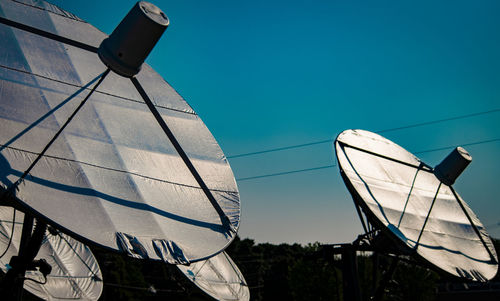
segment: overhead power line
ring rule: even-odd
[[[333,165],[329,165],[316,167],[304,169],[287,171],[269,174],[248,177],[236,179],[238,181],[244,181],[248,180],[255,179],[270,177],[285,175],[289,174],[305,172],[310,171],[331,168],[337,165],[335,164],[331,164]]]
[[[375,131],[377,133],[384,133],[423,126],[440,123],[468,118],[493,113],[500,112],[500,108],[490,110],[462,115],[424,122],[403,126],[391,128]],[[329,139],[325,140],[315,141],[312,142],[292,145],[264,150],[227,156],[230,159],[262,154],[266,153],[275,152],[292,149],[306,147],[319,144],[330,143],[334,141],[334,139]]]
[[[488,114],[498,112],[500,112],[500,108],[496,108],[498,109],[493,109],[491,110],[473,113],[462,115],[446,118],[430,121],[425,122],[417,123],[410,125],[392,128],[377,131],[376,133],[382,133],[394,131],[411,128],[429,125],[456,120],[458,120],[473,117]]]
[[[184,293],[185,291],[186,290],[174,289],[161,289],[155,288],[151,285],[150,287],[142,287],[126,285],[111,283],[109,283],[105,282],[104,284],[105,286],[114,287],[121,289],[136,290],[143,291],[147,291],[153,294],[160,292],[180,293]]]
[[[327,139],[329,140],[325,140],[308,143],[295,145],[288,146],[276,148],[265,150],[247,153],[239,154],[235,155],[227,156],[227,158],[235,158],[248,156],[266,153],[279,151],[291,149],[298,148],[320,144],[331,142],[334,141],[331,139]]]
[[[500,141],[500,137],[495,139],[483,140],[481,141],[468,143],[457,145],[450,146],[438,148],[431,149],[415,152],[415,154],[419,154],[431,152],[439,151],[453,148],[458,146],[462,146],[462,147],[489,143],[493,142]]]
[[[498,222],[497,223],[486,226],[486,228],[490,229],[493,228],[500,227],[500,221]]]
[[[337,166],[335,162],[334,164],[322,166],[303,169],[293,170],[274,173],[260,175],[248,177],[241,178],[235,179],[240,182],[244,181],[263,178],[279,176],[297,173],[299,173],[317,170],[331,168]],[[419,154],[432,152],[444,150],[453,148],[458,146],[457,145],[448,146],[444,147],[430,149],[414,152],[415,154]],[[496,138],[494,139],[484,140],[470,143],[460,144],[460,146],[469,146],[489,143],[493,142],[500,141],[500,138]]]

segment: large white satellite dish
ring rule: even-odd
[[[188,266],[182,265],[177,265],[183,274],[205,292],[209,295],[218,300],[229,301],[248,301],[250,298],[250,291],[242,273],[227,253],[223,251],[217,255],[206,260],[194,263]]]
[[[346,130],[339,135],[334,143],[342,177],[357,206],[361,208],[366,215],[370,223],[387,234],[410,254],[415,254],[442,270],[452,275],[470,280],[483,282],[491,279],[496,275],[498,268],[498,259],[493,244],[480,221],[451,185],[470,160],[470,156],[463,148],[458,148],[434,169],[401,147],[377,134],[361,130]]]
[[[24,277],[30,281],[24,281],[24,289],[44,300],[54,301],[65,300],[97,300],[101,295],[103,288],[102,275],[97,261],[88,247],[66,235],[54,229],[51,231],[47,231],[41,247],[34,260],[45,260],[51,267],[50,273],[46,276],[38,269],[27,270]],[[4,273],[8,271],[10,259],[18,254],[21,238],[24,214],[18,210],[14,216],[14,208],[0,205],[0,252],[5,252],[4,256],[0,258],[0,268]],[[15,215],[15,222],[12,220]]]
[[[150,67],[142,63],[167,26],[168,20],[163,12],[153,5],[145,2],[138,2],[109,38],[88,23],[43,1],[20,1],[0,0],[0,39],[3,45],[0,60],[0,128],[1,200],[13,202],[25,211],[84,242],[127,253],[133,257],[160,260],[170,263],[183,264],[206,259],[221,251],[232,241],[239,226],[240,212],[239,194],[232,171],[220,147],[199,117],[180,95]]]

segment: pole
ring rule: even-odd
[[[342,268],[343,276],[343,301],[361,301],[361,296],[359,286],[358,274],[357,263],[357,258],[356,247],[351,244],[346,244],[341,247]]]
[[[378,287],[377,288],[375,294],[372,299],[372,300],[377,301],[381,301],[383,297],[385,290],[386,287],[393,275],[397,266],[399,259],[400,258],[396,257],[392,260],[391,264],[386,272],[383,276]]]
[[[10,262],[11,268],[7,273],[2,282],[0,291],[2,296],[7,298],[7,300],[22,300],[24,280],[26,271],[28,267],[33,261],[37,254],[41,246],[46,230],[46,224],[38,220],[33,231],[34,218],[30,213],[26,213],[24,219],[18,256],[12,257]]]
[[[379,260],[379,256],[378,252],[374,251],[372,255],[372,280],[373,286],[372,295],[375,295],[378,283],[378,274]]]

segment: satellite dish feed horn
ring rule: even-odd
[[[132,77],[140,71],[142,65],[149,54],[168,26],[169,22],[168,18],[159,8],[152,4],[144,1],[140,1],[135,5],[121,22],[114,30],[111,35],[102,42],[98,50],[98,54],[103,63],[115,72],[125,77]]]
[[[471,162],[472,158],[468,152],[462,147],[457,147],[440,163],[434,168],[434,174],[440,181],[449,186],[453,184],[460,175]]]

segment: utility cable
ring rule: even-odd
[[[240,178],[236,179],[236,181],[243,181],[255,179],[270,177],[278,176],[296,173],[300,173],[310,171],[331,168],[337,165],[336,164],[332,164],[330,165],[322,166],[304,169],[287,171],[269,174],[255,176]]]
[[[276,148],[265,150],[253,152],[227,156],[227,158],[231,159],[232,158],[236,158],[248,156],[261,154],[286,150],[290,149],[301,148],[303,147],[326,143],[333,142],[333,139],[329,139],[327,140],[323,140],[314,142],[288,146]]]
[[[495,228],[500,226],[500,221],[494,224],[487,225],[486,228]]]
[[[417,123],[409,125],[391,128],[375,131],[375,133],[384,133],[406,129],[424,126],[434,124],[463,119],[477,116],[500,112],[500,108],[490,110],[462,115],[445,118],[429,121]],[[292,145],[264,150],[227,156],[228,160],[229,159],[244,157],[255,155],[286,150],[298,148],[306,147],[319,144],[330,143],[334,141],[334,139],[326,139],[328,140],[323,140],[300,144]]]
[[[177,293],[183,293],[186,291],[184,290],[162,289],[154,288],[153,286],[147,287],[142,287],[126,285],[111,283],[104,282],[104,286],[114,287],[122,289],[126,289],[143,291],[147,291],[152,293],[157,292]]]
[[[306,172],[311,171],[324,169],[331,168],[337,166],[335,162],[334,164],[326,165],[322,166],[303,169],[286,171],[274,173],[260,175],[240,178],[235,179],[238,182],[257,179],[271,177],[286,175],[290,174]],[[495,139],[491,139],[468,143],[459,145],[463,146],[467,146],[484,144],[493,142],[500,141],[500,137]],[[449,149],[456,147],[456,145],[451,145],[453,146],[449,146],[431,149],[414,152],[414,154],[419,154],[432,152],[444,150]]]

